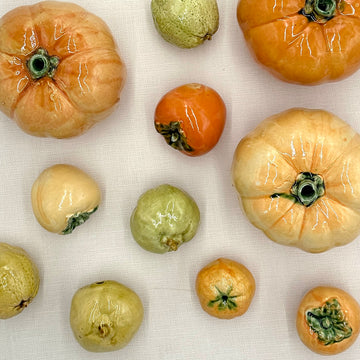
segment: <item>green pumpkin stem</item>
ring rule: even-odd
[[[335,16],[335,12],[338,4],[337,0],[306,0],[305,5],[300,11],[300,14],[304,15],[310,21],[324,23],[328,21]]]
[[[26,64],[29,72],[32,78],[36,80],[47,76],[51,78],[53,77],[57,68],[59,64],[59,58],[55,56],[49,56],[45,49],[40,48],[36,50],[36,52],[27,60]]]
[[[295,203],[299,203],[307,207],[311,206],[317,199],[324,195],[325,191],[325,187],[323,179],[320,175],[315,174],[308,172],[304,172],[299,174],[295,182],[292,186],[290,190],[290,194],[282,193],[276,193],[270,196],[273,198],[282,197],[294,201]]]

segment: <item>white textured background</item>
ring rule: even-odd
[[[10,120],[0,114],[0,195],[1,241],[21,246],[32,255],[41,272],[41,287],[33,303],[21,315],[0,322],[0,359],[9,360],[81,359],[164,360],[190,359],[194,360],[323,359],[306,348],[298,338],[295,327],[296,309],[303,295],[312,287],[323,284],[340,287],[360,299],[359,264],[360,238],[345,247],[314,255],[273,243],[247,221],[239,206],[231,181],[230,170],[234,150],[240,139],[266,117],[291,107],[321,108],[334,112],[360,132],[360,72],[341,82],[312,87],[287,84],[274,78],[256,64],[250,56],[236,20],[236,0],[219,0],[220,27],[212,41],[192,50],[179,49],[165,42],[157,33],[153,25],[150,10],[150,0],[112,0],[92,1],[79,0],[75,2],[101,17],[111,29],[127,67],[128,76],[119,107],[110,117],[82,136],[68,140],[45,139],[32,137],[24,133]],[[92,282],[113,278],[132,288],[142,299],[145,309],[145,319],[139,331],[127,347],[117,352],[100,354],[88,353],[80,347],[73,337],[69,323],[70,300],[77,289]],[[221,94],[227,106],[228,114],[226,127],[218,145],[207,155],[196,158],[187,157],[171,149],[153,128],[153,112],[160,97],[170,89],[188,82],[199,82],[211,86]],[[99,183],[104,197],[102,205],[86,224],[76,229],[73,234],[65,237],[48,233],[36,221],[31,210],[30,191],[34,180],[43,169],[56,163],[70,163],[88,172]],[[201,226],[195,238],[176,252],[162,255],[146,252],[132,240],[129,225],[129,217],[141,193],[162,183],[168,183],[186,190],[198,203],[202,216]],[[256,278],[257,288],[251,307],[244,316],[228,321],[212,318],[201,309],[194,290],[195,275],[205,264],[219,257],[229,257],[246,265]],[[331,359],[360,360],[360,338],[350,349]],[[15,7],[36,2],[20,0],[2,0],[0,4],[0,16]]]

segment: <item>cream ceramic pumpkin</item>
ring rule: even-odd
[[[280,244],[298,247],[309,252],[323,252],[335,246],[345,245],[355,239],[360,234],[360,137],[350,126],[333,114],[322,110],[291,109],[265,120],[253,131],[241,140],[236,149],[233,160],[232,171],[233,182],[245,213],[251,222],[260,229],[272,240]]]
[[[46,169],[41,173],[34,183],[32,188],[31,195],[32,205],[34,214],[40,225],[50,232],[66,235],[71,233],[76,227],[84,223],[97,209],[101,200],[101,192],[96,182],[86,173],[74,166],[65,164],[57,164]]]

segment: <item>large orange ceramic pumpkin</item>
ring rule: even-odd
[[[63,138],[79,135],[110,113],[119,99],[125,76],[125,68],[116,50],[113,38],[106,24],[99,18],[76,5],[69,3],[47,1],[32,5],[15,8],[0,19],[0,110],[15,121],[27,133],[38,136],[48,136]]]
[[[237,18],[248,45],[256,59],[275,75],[286,81],[304,84],[316,84],[321,82],[338,80],[351,74],[360,67],[360,9],[358,0],[240,0],[237,9]]]
[[[313,253],[323,252],[337,246],[345,245],[354,240],[360,233],[360,136],[346,123],[335,115],[323,110],[291,109],[266,119],[240,141],[235,151],[232,168],[233,182],[244,210],[249,220],[272,240],[280,244],[294,246]]]

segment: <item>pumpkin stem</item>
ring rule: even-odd
[[[290,191],[293,196],[302,204],[307,207],[311,205],[320,197],[324,195],[325,191],[325,187],[323,179],[320,175],[313,174],[309,172],[304,172],[299,174],[297,178]]]
[[[56,56],[49,56],[45,49],[39,48],[26,62],[27,67],[32,78],[36,80],[47,76],[51,78],[54,76],[56,69],[59,64],[59,58]]]
[[[319,22],[320,23],[324,23],[331,19],[334,16],[337,5],[337,0],[306,0],[304,8],[300,9],[300,14],[301,14],[308,18],[309,21]]]

